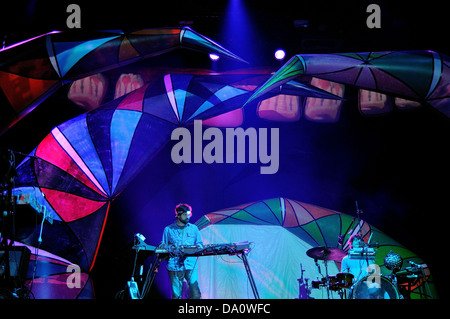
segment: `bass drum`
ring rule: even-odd
[[[374,277],[366,276],[353,285],[350,291],[349,295],[349,299],[402,299],[396,286],[387,278],[382,276]]]

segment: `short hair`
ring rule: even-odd
[[[356,239],[358,239],[362,241],[363,240],[361,236],[362,235],[356,234],[355,234],[351,236],[350,237],[348,241],[349,247],[350,249],[354,248],[352,246],[353,241]]]
[[[180,203],[175,207],[175,211],[176,215],[184,213],[190,211],[192,211],[192,207],[189,205],[184,203]]]

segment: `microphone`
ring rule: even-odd
[[[359,210],[357,199],[356,201],[355,199],[356,211],[359,217],[359,214],[362,214],[364,212],[361,210]]]

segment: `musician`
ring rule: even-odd
[[[341,272],[346,272],[351,273],[354,277],[353,283],[356,283],[363,278],[369,276],[369,272],[368,266],[374,263],[374,258],[351,258],[349,254],[342,259],[341,268]],[[361,287],[360,295],[364,297],[363,299],[390,299],[389,294],[383,289],[379,289],[382,287],[378,284],[371,283],[373,284],[363,285]],[[362,238],[360,235],[357,234],[350,237],[349,242],[350,250],[367,247]]]
[[[201,294],[198,281],[198,271],[196,267],[197,262],[197,257],[189,257],[177,256],[177,254],[171,254],[167,263],[167,267],[171,283],[173,299],[182,299],[183,283],[185,279],[189,288],[191,299],[201,299]],[[190,218],[192,215],[192,208],[187,204],[178,204],[175,209],[175,215],[176,221],[164,229],[162,240],[162,244],[168,247],[178,247],[182,245],[194,245],[203,246],[201,235],[196,225],[189,223]]]
[[[367,260],[363,259],[353,259],[348,255],[342,259],[341,268],[341,272],[347,273],[351,273],[354,277],[352,282],[357,282],[364,277],[369,275],[367,268],[370,263],[372,263]],[[365,244],[364,243],[360,235],[356,234],[349,238],[349,242],[350,250],[353,249],[363,248]]]

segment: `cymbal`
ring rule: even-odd
[[[316,247],[310,249],[306,252],[308,256],[315,259],[324,260],[331,260],[336,261],[342,259],[347,254],[342,250],[337,248],[323,247]]]

